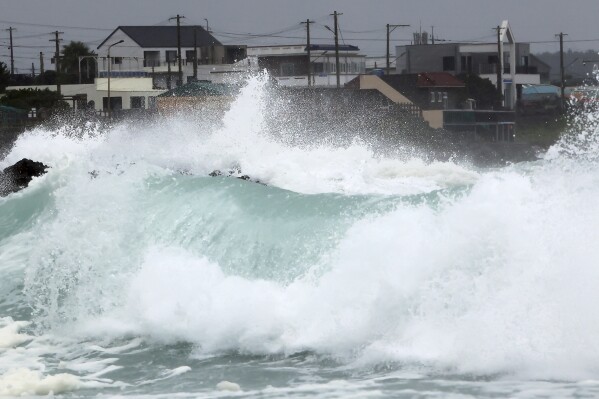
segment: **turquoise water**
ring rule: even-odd
[[[260,107],[267,93],[258,77],[247,86],[218,125],[178,116],[153,126],[118,125],[109,130],[65,128],[57,131],[39,129],[21,136],[0,167],[27,156],[47,163],[52,169],[22,191],[0,200],[0,395],[44,395],[51,391],[65,397],[407,397],[593,397],[599,395],[598,295],[599,173],[595,157],[596,133],[593,126],[569,134],[538,161],[487,170],[454,163],[377,155],[362,141],[341,148],[325,144],[290,147],[263,135]],[[233,177],[208,177],[214,169],[235,171]],[[265,184],[234,178],[244,173]]]

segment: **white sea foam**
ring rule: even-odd
[[[83,385],[79,379],[75,375],[65,373],[48,376],[44,376],[39,372],[21,368],[22,369],[11,370],[0,377],[0,396],[46,395],[53,394],[58,394],[75,390],[79,388]]]
[[[357,142],[342,148],[322,146],[291,148],[260,134],[260,81],[252,81],[222,126],[204,131],[185,120],[173,120],[151,129],[118,126],[106,134],[80,138],[37,131],[21,137],[3,165],[29,155],[54,166],[45,184],[52,186],[52,217],[33,228],[41,242],[27,253],[26,292],[30,301],[55,319],[51,326],[74,320],[64,333],[87,337],[118,338],[141,335],[150,342],[171,343],[186,341],[196,344],[198,355],[232,350],[247,353],[289,354],[309,349],[358,367],[395,361],[435,370],[479,374],[504,373],[520,377],[590,379],[599,371],[597,292],[599,248],[598,167],[591,157],[576,161],[576,145],[567,146],[568,158],[558,146],[543,162],[478,172],[452,163],[428,163],[415,159],[394,159],[375,155],[367,145]],[[234,167],[269,184],[302,193],[391,194],[418,194],[455,186],[460,187],[459,195],[440,195],[436,204],[399,202],[383,213],[366,213],[330,239],[333,250],[305,267],[307,272],[290,282],[231,273],[235,269],[187,244],[206,230],[218,237],[230,220],[211,226],[213,214],[196,214],[188,203],[173,208],[172,199],[153,213],[147,213],[149,180],[173,179],[174,183],[165,190],[177,190],[176,170],[201,175]],[[94,373],[113,371],[112,364],[65,362],[73,370]],[[141,221],[175,218],[174,238]],[[239,232],[248,251],[262,239],[251,230]],[[140,345],[138,340],[134,345],[110,349],[91,344],[87,349],[104,353],[120,353]],[[246,197],[233,200],[231,210],[239,209],[242,201],[260,205],[265,197]],[[296,248],[285,247],[288,263],[297,253],[311,251],[300,242]],[[197,231],[184,230],[196,218],[201,220]],[[234,236],[219,255],[231,255]],[[168,371],[168,378],[188,370],[184,367]],[[8,342],[12,347],[16,331],[10,330]],[[289,265],[283,260],[275,268],[282,271]],[[266,260],[272,248],[260,248]],[[99,170],[99,178],[88,175],[91,170]],[[276,222],[286,223],[284,210]]]
[[[239,392],[241,389],[240,385],[236,383],[228,381],[220,381],[216,386],[217,389],[221,391]]]
[[[503,372],[532,377],[591,378],[599,368],[599,353],[593,343],[599,328],[599,315],[594,308],[599,273],[594,260],[599,258],[599,249],[594,243],[598,240],[599,212],[594,200],[599,184],[589,185],[589,180],[596,180],[594,170],[580,170],[567,177],[555,178],[560,169],[549,167],[524,175],[515,168],[482,175],[467,196],[449,200],[436,210],[427,205],[405,205],[385,215],[365,219],[354,224],[338,246],[328,267],[287,284],[226,274],[217,263],[177,248],[149,248],[139,272],[132,278],[125,306],[85,325],[88,331],[147,334],[161,341],[185,340],[199,344],[201,353],[235,349],[256,353],[291,353],[307,349],[336,356],[361,365],[390,361],[423,363],[462,372],[491,373]]]
[[[14,321],[9,317],[0,319],[0,325],[5,325],[0,328],[0,350],[17,346],[30,340],[32,337],[26,334],[18,333],[21,329],[29,325],[30,323],[26,321]]]
[[[28,158],[43,162],[61,171],[71,168],[97,172],[120,173],[129,165],[141,162],[170,170],[189,172],[204,176],[215,170],[241,169],[241,173],[271,185],[302,193],[315,193],[332,192],[348,194],[417,194],[457,185],[472,184],[478,177],[478,173],[469,168],[450,162],[427,163],[417,158],[395,158],[376,155],[366,142],[358,141],[343,147],[327,144],[299,147],[287,146],[262,132],[264,100],[266,79],[257,76],[248,83],[219,126],[198,125],[196,118],[174,118],[149,126],[118,125],[105,133],[95,126],[77,130],[73,128],[56,131],[47,131],[39,128],[19,137],[14,147],[4,160],[0,161],[0,169],[24,158]],[[68,183],[66,174],[59,183]]]

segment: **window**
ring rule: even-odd
[[[313,73],[323,73],[324,71],[324,64],[322,63],[313,63],[312,67]]]
[[[141,96],[132,96],[130,99],[130,108],[133,109],[144,109],[145,107],[145,97]]]
[[[443,71],[455,71],[455,57],[453,56],[449,56],[447,57],[443,57]]]
[[[437,92],[437,101],[441,103],[443,100],[443,92]]]
[[[148,109],[156,109],[156,97],[154,96],[148,96]]]
[[[193,50],[187,50],[185,53],[185,55],[187,62],[193,62],[195,58],[195,51]]]
[[[175,62],[177,59],[177,51],[175,50],[166,50],[165,53],[165,58],[167,62]]]
[[[111,110],[121,110],[122,108],[122,97],[112,97],[111,95],[110,102],[110,106]],[[103,109],[106,110],[108,109],[108,97],[103,97]]]
[[[280,67],[281,76],[294,76],[295,74],[295,68],[294,64],[290,63],[282,63]]]
[[[122,64],[123,58],[121,57],[112,57],[112,60],[113,64],[120,64],[118,65]]]
[[[464,72],[472,72],[472,56],[461,56],[461,71]]]
[[[433,103],[434,103],[436,99],[435,92],[430,92],[431,97],[430,102]]]
[[[144,51],[144,67],[155,67],[160,66],[160,58],[159,51]]]

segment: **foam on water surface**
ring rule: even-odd
[[[81,395],[184,397],[226,395],[218,385],[241,388],[235,395],[274,397],[285,395],[430,397],[455,392],[461,396],[597,394],[599,313],[595,310],[599,231],[599,167],[592,152],[598,135],[593,127],[563,139],[541,161],[483,170],[452,162],[429,162],[413,156],[381,154],[359,138],[342,147],[320,142],[291,146],[263,132],[264,80],[259,77],[249,82],[219,125],[203,125],[192,119],[176,118],[150,126],[117,125],[107,131],[90,124],[83,131],[37,129],[21,136],[1,164],[2,168],[26,156],[52,166],[47,175],[36,179],[28,189],[0,200],[0,266],[9,278],[0,283],[0,316],[0,392],[4,395],[44,395],[77,389]],[[244,173],[266,185],[234,179]],[[215,169],[234,177],[207,177]]]
[[[76,376],[64,373],[48,376],[44,376],[38,372],[26,369],[16,369],[6,373],[0,377],[0,396],[12,396],[35,395],[45,396],[51,394],[59,394],[75,390],[83,385]]]

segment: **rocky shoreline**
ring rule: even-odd
[[[0,197],[19,191],[27,187],[33,178],[34,177],[38,177],[46,173],[48,166],[40,162],[33,161],[29,159],[23,159],[4,169],[0,174]]]

